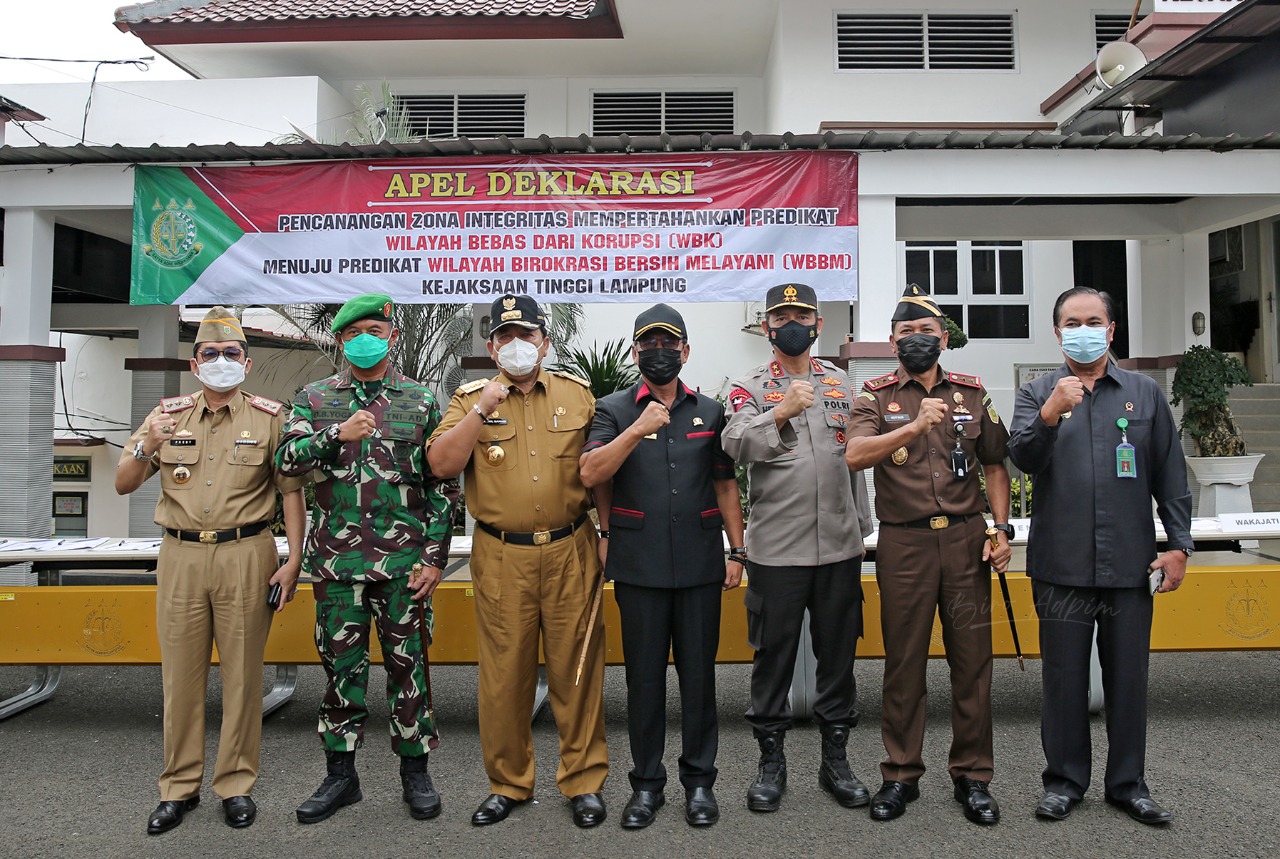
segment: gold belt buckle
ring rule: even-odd
[[[533,535],[533,539],[534,545],[541,545],[548,544],[551,540],[551,531],[536,531]]]
[[[930,528],[934,530],[946,529],[949,525],[949,520],[946,515],[932,517],[929,521]]]
[[[206,544],[213,544],[217,542],[217,532],[211,530],[199,531],[199,542]]]

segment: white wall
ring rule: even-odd
[[[94,88],[85,135],[86,144],[138,146],[237,143],[243,145],[261,145],[293,132],[285,118],[310,131],[321,123],[323,135],[333,117],[351,110],[342,96],[317,77],[292,77],[264,79],[196,80],[98,83]],[[80,141],[82,123],[89,94],[89,84],[9,84],[4,87],[5,96],[49,117],[46,122],[31,126],[31,134],[50,146],[69,146]],[[10,145],[33,145],[38,141],[16,128],[8,130],[7,141]]]

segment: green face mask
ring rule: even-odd
[[[368,333],[362,333],[344,344],[344,353],[347,359],[355,366],[362,369],[367,369],[376,365],[387,356],[389,348],[389,341]]]

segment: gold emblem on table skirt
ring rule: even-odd
[[[900,447],[891,454],[891,461],[896,465],[902,465],[906,463],[908,458],[908,453],[906,447]]]
[[[180,484],[184,484],[189,481],[191,477],[191,470],[185,466],[177,466],[173,472],[173,478],[176,483]]]
[[[505,459],[505,450],[496,444],[488,448],[485,455],[488,462],[493,465],[498,465]]]

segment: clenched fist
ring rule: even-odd
[[[925,435],[945,419],[949,407],[942,399],[933,397],[922,400],[918,416],[913,423],[919,435]]]
[[[491,414],[497,406],[505,401],[510,393],[508,387],[496,379],[492,379],[486,383],[481,392],[478,404],[485,416]]]
[[[632,425],[632,431],[643,437],[657,432],[660,428],[664,427],[670,423],[670,415],[666,407],[655,401],[651,401]]]
[[[356,441],[371,438],[377,430],[376,419],[370,412],[362,409],[353,413],[347,420],[340,424],[338,439],[343,442]]]
[[[813,385],[809,382],[804,380],[792,380],[784,395],[784,399],[774,409],[776,419],[780,421],[786,421],[802,413],[813,404],[815,396]]]
[[[144,452],[149,455],[154,455],[166,440],[170,440],[177,422],[170,416],[166,414],[161,414],[151,421],[143,444]]]
[[[1068,414],[1083,401],[1084,389],[1082,381],[1077,376],[1067,376],[1058,381],[1042,409],[1042,418],[1051,425],[1056,424],[1062,415]],[[1043,418],[1047,413],[1050,418]]]

